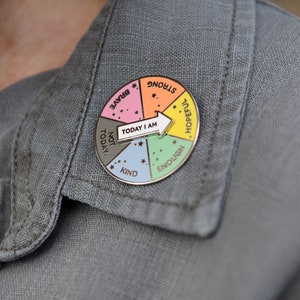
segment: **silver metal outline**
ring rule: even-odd
[[[165,78],[173,81],[180,85],[190,96],[194,103],[198,121],[197,124],[196,133],[192,145],[190,149],[186,155],[177,167],[167,174],[157,179],[145,182],[133,182],[124,180],[118,177],[109,171],[107,167],[103,164],[97,149],[97,140],[96,142],[98,125],[101,118],[105,118],[101,116],[101,115],[111,97],[106,102],[99,114],[96,124],[94,132],[94,145],[96,155],[98,160],[100,164],[107,173],[115,179],[123,183],[138,186],[153,184],[163,180],[170,176],[183,166],[187,161],[190,157],[194,149],[199,137],[200,125],[200,117],[198,105],[190,91],[180,82],[172,78],[166,76],[158,75],[150,75],[136,78],[129,81],[117,89],[112,95],[113,95],[126,86],[134,81],[138,80],[140,86],[140,80],[145,78],[158,77]],[[174,123],[173,120],[167,128],[172,127],[170,126]],[[152,178],[152,173],[150,165],[149,166],[151,176]],[[178,99],[181,95],[172,102],[172,103]],[[123,152],[129,145],[122,150]],[[147,147],[147,152],[149,152],[148,145]],[[140,88],[140,94],[142,98],[141,90]],[[160,113],[164,113],[161,110]],[[109,119],[115,121],[117,120],[111,119]],[[147,136],[146,138],[148,143]],[[150,163],[150,156],[149,161]],[[148,119],[143,119],[146,120]]]

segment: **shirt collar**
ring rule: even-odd
[[[16,134],[13,152],[12,173],[12,219],[10,228],[1,244],[0,260],[5,261],[17,258],[36,249],[52,231],[58,217],[62,196],[78,200],[103,210],[132,220],[178,232],[206,237],[215,232],[220,222],[227,187],[236,150],[244,112],[251,62],[254,37],[255,2],[247,0],[205,1],[194,0],[188,1],[121,1],[111,0],[103,9],[79,44],[68,62],[51,82],[47,84],[21,122]],[[134,78],[156,74],[171,77],[183,83],[193,94],[199,107],[201,118],[199,141],[188,162],[178,171],[164,181],[148,186],[129,186],[114,180],[100,167],[95,154],[93,138],[95,125],[99,114],[109,97],[116,89]]]

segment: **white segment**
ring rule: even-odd
[[[152,118],[119,126],[118,127],[118,141],[132,140],[133,139],[140,137],[149,135],[155,133],[159,133],[159,135],[162,135],[170,125],[172,121],[171,119],[162,113],[158,112],[157,116]]]

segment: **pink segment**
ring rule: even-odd
[[[122,88],[116,93],[110,99],[103,110],[101,116],[123,122],[129,123],[144,119],[143,118],[142,101],[141,101],[139,80],[135,80],[137,81],[133,81]]]

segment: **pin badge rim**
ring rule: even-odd
[[[138,77],[130,80],[124,84],[120,87],[114,90],[114,91],[109,98],[104,104],[99,114],[98,115],[96,125],[94,131],[94,148],[96,155],[98,161],[104,170],[112,177],[116,180],[120,182],[125,183],[130,185],[139,186],[147,185],[159,182],[167,178],[177,171],[187,162],[191,155],[198,141],[200,128],[200,118],[199,109],[196,101],[189,89],[185,87],[182,83],[177,80],[167,76],[163,75],[148,75],[146,76]],[[108,170],[107,166],[103,163],[97,148],[97,132],[101,118],[104,118],[101,116],[108,103],[114,95],[125,87],[133,82],[138,81],[140,82],[141,79],[151,78],[153,77],[167,79],[172,81],[176,83],[181,86],[184,90],[184,92],[187,92],[190,97],[193,101],[195,110],[196,111],[197,121],[195,135],[194,139],[192,140],[192,144],[189,150],[179,164],[168,173],[156,179],[150,180],[151,181],[139,182],[127,181],[117,176]],[[179,95],[172,103],[176,101],[180,97]],[[163,111],[158,111],[158,113],[163,113]],[[135,141],[133,139],[131,142]]]

